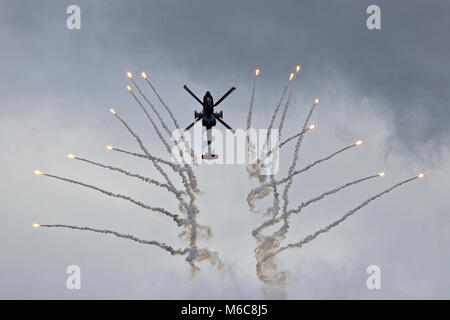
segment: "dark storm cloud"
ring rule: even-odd
[[[115,35],[127,28],[120,41],[128,42],[130,47],[137,46],[148,48],[157,43],[176,62],[190,71],[193,76],[207,78],[215,76],[214,70],[244,70],[260,65],[266,73],[284,73],[299,61],[304,67],[305,72],[327,75],[328,69],[336,69],[355,91],[370,98],[381,98],[395,115],[398,136],[407,147],[419,148],[424,142],[444,142],[448,138],[450,70],[448,56],[450,49],[448,34],[450,23],[448,16],[450,6],[447,1],[435,1],[431,3],[420,1],[285,1],[277,2],[243,1],[189,1],[175,4],[166,1],[164,6],[148,4],[146,8],[130,5],[122,10],[117,7],[118,20],[127,22],[127,26],[114,23],[110,25]],[[366,9],[369,4],[380,4],[382,16],[382,30],[370,31],[365,27]]]
[[[399,146],[418,151],[425,142],[432,148],[448,140],[450,69],[449,56],[450,5],[447,1],[203,1],[76,1],[82,7],[82,29],[77,36],[70,35],[63,29],[65,8],[74,1],[62,1],[55,4],[25,1],[10,2],[4,6],[2,19],[14,27],[8,35],[25,45],[25,50],[33,50],[32,55],[18,54],[24,59],[56,59],[65,55],[76,63],[105,64],[119,58],[141,64],[156,64],[155,55],[164,58],[190,74],[192,78],[209,82],[235,78],[237,73],[259,66],[273,79],[284,77],[295,64],[301,63],[310,83],[320,88],[320,78],[330,76],[335,70],[339,76],[337,80],[345,81],[356,92],[371,99],[385,101],[382,107],[394,113]],[[366,9],[370,3],[381,6],[381,30],[370,31],[365,27]],[[90,37],[81,46],[74,37]],[[70,56],[72,50],[83,50],[85,54]],[[99,81],[93,76],[90,81]]]
[[[199,183],[206,192],[202,201],[202,221],[212,226],[215,236],[210,244],[217,248],[229,268],[222,278],[204,268],[196,281],[190,281],[182,260],[168,260],[165,252],[153,251],[124,242],[77,234],[55,233],[31,229],[31,223],[65,223],[105,227],[170,243],[177,235],[163,220],[151,220],[124,204],[44,181],[31,172],[35,169],[48,170],[124,192],[147,198],[149,191],[66,160],[65,153],[70,152],[86,154],[103,163],[122,164],[153,177],[145,165],[109,152],[103,146],[110,143],[131,150],[135,144],[107,110],[112,106],[136,127],[155,154],[164,152],[150,128],[125,89],[125,71],[147,71],[182,124],[191,122],[195,103],[181,88],[185,81],[197,92],[207,88],[224,91],[232,85],[239,87],[223,108],[232,125],[245,123],[254,68],[261,67],[262,73],[258,81],[254,116],[269,120],[271,112],[261,112],[273,99],[276,104],[289,72],[300,62],[302,69],[295,97],[312,98],[317,94],[324,108],[318,110],[318,129],[305,143],[304,162],[327,154],[363,127],[376,130],[361,150],[321,168],[316,176],[303,176],[300,187],[292,187],[298,203],[348,181],[342,176],[386,168],[387,179],[397,180],[417,173],[414,162],[422,146],[429,150],[439,142],[448,141],[448,59],[449,1],[388,1],[249,1],[185,0],[173,1],[61,0],[57,1],[5,0],[0,3],[0,111],[3,158],[0,191],[3,195],[0,240],[0,254],[8,258],[0,264],[0,297],[112,298],[261,298],[254,268],[252,229],[259,217],[248,214],[245,197],[251,187],[244,170],[231,166],[199,168]],[[425,172],[426,178],[381,201],[347,224],[286,259],[293,273],[289,298],[327,297],[378,298],[448,298],[450,278],[441,276],[449,270],[448,251],[448,161]],[[296,242],[302,239],[301,233],[325,226],[358,203],[361,193],[373,190],[365,188],[344,196],[335,203],[327,203],[303,216],[298,226],[292,225]],[[81,264],[87,277],[82,292],[77,294],[65,288],[66,265]],[[381,265],[386,278],[381,292],[377,293],[365,289],[366,266],[373,263]],[[392,142],[415,154],[387,159],[385,145],[394,115],[398,140]],[[365,27],[366,9],[369,4],[379,4],[382,11],[382,30],[370,31]],[[66,7],[75,3],[81,7],[82,29],[75,31],[66,29]],[[156,205],[171,207],[172,199],[161,191]],[[355,128],[342,133],[337,130],[356,123]],[[385,188],[380,185],[374,185],[374,193]],[[289,110],[299,116],[301,108]]]

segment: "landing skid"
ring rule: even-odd
[[[202,154],[202,159],[207,160],[211,160],[218,159],[218,154]]]

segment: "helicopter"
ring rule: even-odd
[[[202,154],[202,159],[206,159],[210,160],[219,158],[217,154],[213,154],[211,149],[212,137],[212,127],[216,126],[216,120],[226,127],[228,129],[234,132],[233,128],[228,125],[227,123],[222,120],[223,116],[223,112],[214,112],[214,107],[218,106],[224,99],[237,88],[233,87],[227,92],[215,103],[211,94],[208,90],[203,97],[203,102],[184,84],[184,89],[198,102],[202,105],[203,109],[201,112],[194,111],[194,116],[195,120],[188,126],[187,126],[185,130],[188,130],[195,125],[198,121],[202,120],[202,124],[207,130],[207,136],[208,150],[207,154]]]

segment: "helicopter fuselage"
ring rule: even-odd
[[[207,91],[203,99],[203,111],[199,113],[195,112],[195,118],[197,119],[203,116],[202,121],[202,125],[208,128],[216,125],[216,117],[223,118],[222,111],[214,113],[214,105],[213,98],[210,93],[211,92]]]
[[[218,105],[232,92],[237,88],[233,87],[223,96],[215,103],[212,96],[208,90],[203,98],[203,102],[184,84],[184,89],[198,102],[201,104],[203,108],[201,112],[194,111],[194,115],[195,119],[194,122],[187,126],[185,130],[189,130],[196,122],[202,120],[202,125],[209,129],[216,125],[216,121],[220,122],[223,125],[228,129],[233,130],[229,125],[222,120],[223,116],[223,112],[214,112],[214,108]]]

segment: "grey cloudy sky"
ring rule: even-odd
[[[237,89],[223,104],[225,119],[236,128],[244,125],[255,66],[262,69],[257,89],[255,126],[264,127],[293,67],[302,64],[286,132],[296,132],[313,97],[320,96],[321,105],[313,120],[318,129],[305,141],[300,167],[361,137],[363,146],[297,180],[290,197],[299,202],[352,179],[385,170],[387,177],[350,190],[322,203],[295,220],[290,240],[296,240],[333,220],[375,192],[423,170],[427,178],[408,185],[371,205],[341,226],[299,250],[279,256],[278,263],[291,274],[286,288],[289,298],[450,298],[449,217],[449,149],[450,25],[448,1],[109,1],[0,1],[0,65],[1,169],[0,298],[263,298],[255,272],[251,231],[261,218],[249,212],[244,199],[252,185],[243,166],[203,166],[198,169],[200,187],[205,193],[199,201],[201,223],[213,227],[214,237],[205,245],[219,252],[226,265],[222,272],[203,264],[199,275],[191,279],[186,262],[153,248],[109,237],[59,230],[33,230],[30,226],[34,221],[104,227],[178,245],[177,230],[162,217],[150,216],[122,201],[32,175],[34,169],[72,177],[163,206],[175,206],[167,194],[124,178],[67,159],[65,155],[70,152],[151,175],[155,173],[147,163],[105,151],[104,145],[113,144],[135,151],[138,147],[107,111],[112,106],[128,119],[156,154],[165,152],[126,91],[125,71],[146,71],[176,113],[180,123],[190,123],[197,104],[181,89],[185,83],[198,93],[210,89],[215,96],[236,85]],[[82,290],[76,292],[65,289],[65,267],[73,263],[82,267]],[[382,270],[382,290],[370,291],[365,287],[367,265],[378,264]],[[367,5],[380,5],[382,30],[371,31],[365,27]],[[81,6],[81,30],[66,29],[66,7],[72,3]],[[288,164],[288,155],[282,157],[282,168]]]

